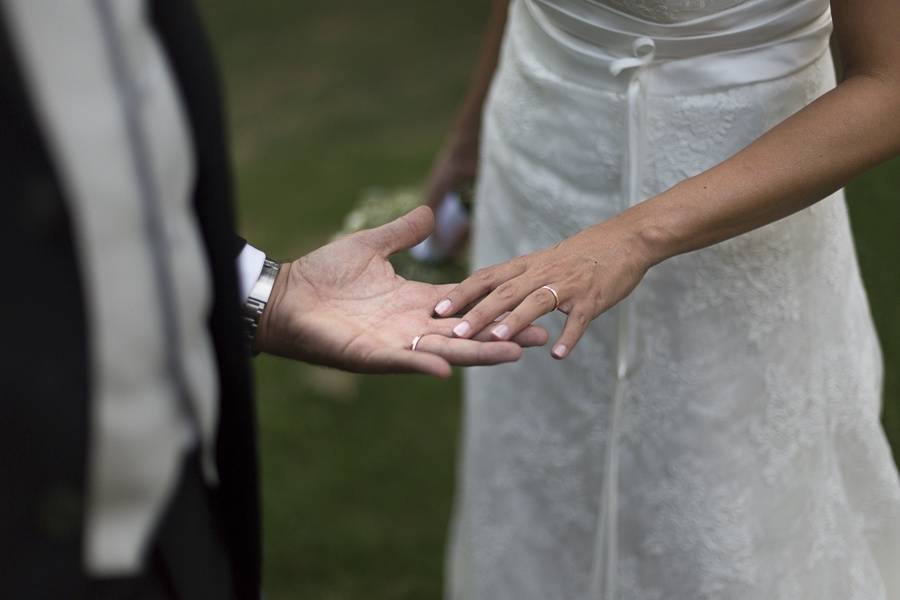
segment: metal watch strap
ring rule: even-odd
[[[242,308],[242,316],[245,326],[248,343],[252,347],[258,328],[261,317],[268,302],[277,276],[280,270],[280,263],[266,258],[259,276]]]

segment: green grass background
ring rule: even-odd
[[[365,187],[413,184],[424,177],[466,84],[488,8],[487,0],[409,0],[336,2],[332,0],[203,0],[202,6],[225,73],[240,197],[241,232],[273,256],[294,257],[326,241]],[[265,574],[268,599],[430,599],[440,597],[445,531],[452,501],[459,386],[416,377],[364,378],[263,357],[256,361],[261,425],[265,514]],[[885,422],[897,448],[900,440],[900,162],[894,161],[861,178],[849,188],[860,259],[883,345],[887,367]]]

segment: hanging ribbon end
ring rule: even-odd
[[[632,44],[633,57],[626,57],[613,60],[609,65],[609,71],[613,76],[618,77],[621,73],[627,69],[644,67],[652,62],[655,57],[655,43],[651,38],[642,36],[634,40]]]

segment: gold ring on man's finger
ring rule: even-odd
[[[419,335],[415,337],[414,337],[412,341],[410,349],[412,350],[410,351],[416,351],[418,345],[421,340],[424,336],[425,335]]]

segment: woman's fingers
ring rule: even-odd
[[[546,287],[542,287],[531,293],[511,312],[496,325],[490,328],[490,332],[494,339],[507,340],[517,335],[530,325],[534,321],[544,315],[553,312],[557,307],[557,296]]]
[[[503,283],[515,278],[524,273],[526,266],[524,260],[517,259],[477,271],[450,291],[445,298],[438,302],[433,311],[439,316],[447,316],[455,313],[481,297],[489,294]]]
[[[546,344],[549,339],[549,333],[543,327],[531,325],[523,329],[517,334],[509,339],[524,348],[542,346]],[[448,337],[453,337],[453,328],[460,323],[463,319],[455,318],[447,318],[443,319],[433,319],[429,328],[429,332]],[[474,335],[471,339],[482,342],[494,342],[498,341],[496,337],[492,336],[488,327]],[[505,313],[503,317],[507,316],[510,313]]]
[[[512,341],[524,348],[536,347],[545,345],[549,339],[549,333],[543,327],[531,325],[525,328],[510,339]],[[498,339],[492,335],[489,327],[475,335],[472,339],[479,341],[496,343]]]
[[[498,286],[489,294],[472,308],[462,317],[462,321],[453,330],[454,336],[466,338],[470,337],[487,327],[501,315],[515,308],[533,291],[536,286],[529,282],[527,277],[521,277],[506,281]]]
[[[522,356],[522,349],[518,344],[510,342],[484,342],[455,338],[451,338],[439,335],[427,335],[423,336],[417,345],[416,351],[424,354],[428,353],[438,356],[454,365],[461,366],[493,365],[517,361]]]
[[[557,359],[564,359],[569,355],[586,330],[593,316],[581,306],[576,304],[569,312],[563,331],[551,351],[551,355]]]

